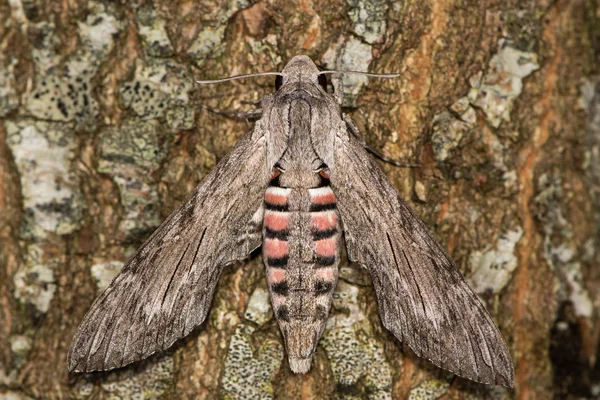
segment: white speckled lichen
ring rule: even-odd
[[[175,131],[179,129],[191,129],[194,125],[194,113],[189,101],[189,92],[193,86],[193,80],[189,77],[185,68],[171,60],[152,60],[143,65],[141,60],[136,69],[134,79],[121,87],[120,92],[122,100],[124,106],[133,110],[136,114],[144,119],[150,119],[165,118],[168,128]]]
[[[281,343],[277,340],[269,338],[260,342],[260,347],[256,349],[252,343],[252,336],[256,329],[243,323],[237,325],[229,345],[228,352],[224,365],[224,375],[222,381],[223,396],[227,399],[272,399],[274,390],[272,382],[281,365],[284,353]]]
[[[33,59],[35,63],[36,77],[34,90],[27,96],[25,107],[32,116],[42,119],[57,121],[76,121],[80,127],[92,130],[95,126],[95,119],[98,113],[98,105],[93,95],[92,81],[102,63],[114,47],[114,36],[121,28],[120,22],[109,12],[103,4],[91,2],[89,6],[89,13],[86,19],[78,24],[78,30],[80,42],[78,49],[66,62],[62,62],[58,47],[58,39],[54,33],[55,27],[52,23],[40,22],[35,28],[43,39],[41,46],[33,49]]]
[[[0,59],[0,118],[4,117],[18,106],[19,102],[19,98],[13,85],[15,81],[14,73],[14,69],[17,64],[17,60],[13,58],[8,63]]]
[[[450,107],[451,111],[444,111],[434,117],[433,132],[431,140],[435,157],[437,161],[444,161],[452,155],[452,151],[459,145],[463,137],[470,135],[476,124],[476,115],[475,111],[470,105],[468,98],[463,97]]]
[[[96,281],[98,291],[104,290],[121,270],[124,264],[123,262],[119,261],[112,261],[108,262],[102,263],[92,265],[91,270],[92,275]]]
[[[472,89],[468,95],[473,105],[481,108],[490,124],[494,127],[498,128],[503,121],[510,121],[510,115],[514,101],[521,94],[523,86],[523,79],[539,68],[536,54],[532,52],[525,52],[512,47],[510,42],[502,40],[499,46],[499,51],[491,60],[485,76],[476,76],[471,79]]]
[[[44,250],[43,245],[31,244],[26,247],[25,262],[13,277],[15,298],[19,300],[22,304],[29,304],[34,306],[39,312],[44,313],[48,311],[49,307],[57,288],[54,271],[63,260],[54,256],[48,260],[48,256]]]
[[[60,235],[69,234],[79,228],[81,219],[83,206],[77,176],[72,172],[71,167],[75,149],[74,134],[68,125],[58,123],[40,122],[27,119],[15,121],[6,120],[7,143],[12,153],[19,171],[25,215],[23,230],[23,238],[38,240],[44,238],[49,233],[55,233]]]
[[[257,323],[258,325],[262,325],[269,321],[272,317],[272,310],[269,292],[265,288],[257,287],[252,294],[245,312],[245,318],[250,321]]]
[[[415,388],[411,390],[408,399],[411,400],[434,400],[439,398],[445,393],[449,386],[448,381],[435,380],[428,380],[423,382]]]
[[[119,128],[110,127],[100,132],[100,156],[98,166],[98,171],[110,175],[119,188],[121,204],[124,210],[124,217],[119,227],[122,232],[135,235],[144,232],[150,231],[158,226],[161,221],[158,209],[159,205],[157,188],[157,184],[151,174],[158,169],[167,153],[167,145],[166,134],[162,131],[160,122],[153,120],[131,119],[123,122]]]
[[[340,70],[357,71],[367,72],[372,59],[372,46],[354,38],[345,43],[341,51],[341,57],[337,66]],[[345,74],[343,77],[343,83],[344,103],[348,105],[355,105],[358,96],[361,90],[368,82],[368,78],[364,76],[353,74]]]
[[[140,7],[139,8],[136,13],[136,22],[138,27],[138,31],[142,39],[146,53],[150,56],[155,57],[167,57],[173,54],[173,47],[167,33],[165,21],[157,16],[154,10],[150,5],[147,4]]]
[[[523,234],[523,229],[519,226],[499,236],[494,247],[483,251],[476,251],[470,254],[469,261],[472,273],[468,279],[471,286],[477,293],[483,293],[490,290],[494,293],[499,293],[507,285],[511,278],[513,271],[517,268],[518,260],[515,251],[516,246]]]
[[[203,30],[197,35],[196,39],[192,44],[188,50],[188,55],[197,61],[198,65],[208,58],[215,58],[221,55],[224,51],[223,41],[226,27],[224,24],[215,28],[207,28]]]
[[[562,181],[558,173],[550,174],[543,173],[538,180],[538,192],[535,201],[538,212],[537,216],[543,225],[544,237],[544,250],[545,258],[551,268],[557,270],[564,279],[556,280],[558,291],[558,298],[559,302],[570,301],[573,305],[576,315],[583,317],[592,317],[594,306],[584,281],[581,261],[589,257],[585,248],[579,249],[574,241],[573,229],[568,220],[563,214],[561,199],[565,195],[562,185]]]
[[[56,291],[56,283],[53,269],[45,265],[38,264],[36,265],[27,265],[16,273],[13,279],[15,287],[15,297],[23,303],[28,303],[34,305],[38,311],[44,313],[48,311],[50,303],[53,298]]]
[[[230,0],[220,3],[220,7],[216,7],[211,11],[211,15],[204,16],[205,19],[210,17],[210,22],[207,21],[204,28],[197,34],[195,39],[191,44],[187,51],[188,55],[194,59],[197,65],[201,65],[205,60],[216,58],[223,54],[225,47],[223,41],[225,37],[225,31],[227,27],[229,18],[237,12],[249,6],[250,2],[246,0]]]
[[[346,0],[350,7],[348,14],[353,24],[352,30],[366,42],[370,44],[381,42],[386,29],[386,15],[388,8],[388,2],[379,0],[360,1],[358,0]]]
[[[25,358],[31,349],[32,339],[26,336],[22,335],[12,335],[9,340],[11,351],[20,358],[23,359]]]
[[[3,400],[32,400],[32,398],[20,392],[9,390],[4,392],[0,392],[0,399]]]
[[[586,170],[588,178],[591,183],[590,191],[593,200],[597,207],[600,207],[600,76],[597,76],[592,79],[584,81],[581,87],[581,95],[578,102],[581,109],[586,112],[588,118],[586,130],[585,162],[584,167]],[[600,226],[600,216],[597,216],[597,226]]]
[[[384,354],[383,345],[375,339],[368,321],[358,302],[359,288],[340,280],[334,296],[334,310],[328,321],[326,330],[320,343],[326,350],[337,384],[345,386],[364,385],[364,390],[371,399],[391,399],[392,372]]]
[[[149,399],[162,398],[167,390],[172,386],[173,376],[173,359],[169,356],[164,356],[152,361],[150,366],[141,372],[131,373],[134,371],[126,371],[118,372],[118,377],[116,381],[101,384],[102,389],[106,392],[108,399]],[[80,388],[79,397],[83,397],[83,392],[84,394],[87,386],[83,385]]]

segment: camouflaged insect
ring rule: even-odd
[[[187,335],[205,320],[223,267],[246,257],[261,244],[273,309],[284,339],[291,371],[305,374],[309,369],[332,304],[332,295],[337,283],[342,233],[349,258],[369,270],[376,292],[382,324],[417,354],[430,360],[438,366],[475,381],[513,387],[514,371],[508,350],[494,322],[477,296],[469,287],[450,258],[400,196],[395,188],[367,152],[363,139],[349,118],[342,113],[337,99],[318,83],[322,73],[307,56],[296,56],[280,72],[280,86],[274,94],[264,98],[262,116],[255,126],[210,173],[175,212],[153,233],[94,303],[76,332],[68,357],[68,370],[82,372],[119,368],[170,347],[175,341]]]

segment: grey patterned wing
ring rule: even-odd
[[[118,368],[147,357],[170,346],[204,321],[209,309],[215,288],[223,268],[227,264],[246,257],[261,244],[263,197],[269,180],[270,170],[267,166],[265,137],[255,132],[245,135],[231,151],[210,173],[177,210],[172,213],[140,248],[110,285],[96,300],[84,318],[75,335],[68,356],[68,367],[70,371],[85,372]]]
[[[483,383],[513,387],[514,372],[510,355],[498,329],[478,297],[469,287],[450,258],[428,231],[424,224],[404,202],[395,188],[368,153],[357,136],[341,132],[336,136],[335,167],[331,172],[331,183],[338,202],[349,258],[368,268],[376,291],[380,315],[383,325],[421,357],[427,358],[435,364],[456,374]]]

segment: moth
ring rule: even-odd
[[[483,383],[513,387],[514,371],[509,353],[498,329],[477,295],[471,290],[448,255],[428,231],[368,153],[363,137],[341,109],[337,98],[320,85],[323,72],[306,56],[296,56],[277,74],[280,85],[276,92],[262,99],[262,117],[155,232],[147,240],[92,305],[75,334],[68,356],[69,371],[84,372],[122,367],[167,348],[205,321],[223,267],[246,257],[261,245],[273,310],[282,333],[291,371],[306,374],[323,332],[337,282],[341,247],[344,241],[349,259],[368,269],[372,278],[382,324],[418,355],[455,374]]]

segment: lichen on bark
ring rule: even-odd
[[[441,0],[437,1],[309,0],[140,2],[11,0],[0,3],[0,397],[15,398],[414,398],[593,398],[600,384],[598,365],[600,277],[600,74],[599,6],[596,1],[574,0]],[[419,168],[403,169],[382,163],[385,172],[445,247],[485,303],[507,341],[516,367],[516,389],[486,387],[451,375],[414,356],[382,327],[368,273],[344,261],[331,317],[309,374],[300,377],[289,370],[281,337],[270,307],[260,255],[228,268],[221,278],[208,321],[169,351],[119,371],[86,375],[68,375],[65,357],[74,331],[92,302],[131,255],[253,123],[227,114],[254,110],[252,103],[274,90],[270,79],[260,78],[216,86],[196,85],[195,80],[280,69],[292,56],[306,53],[321,67],[402,74],[394,81],[347,75],[343,80],[343,104],[371,147],[394,159],[419,163]]]

